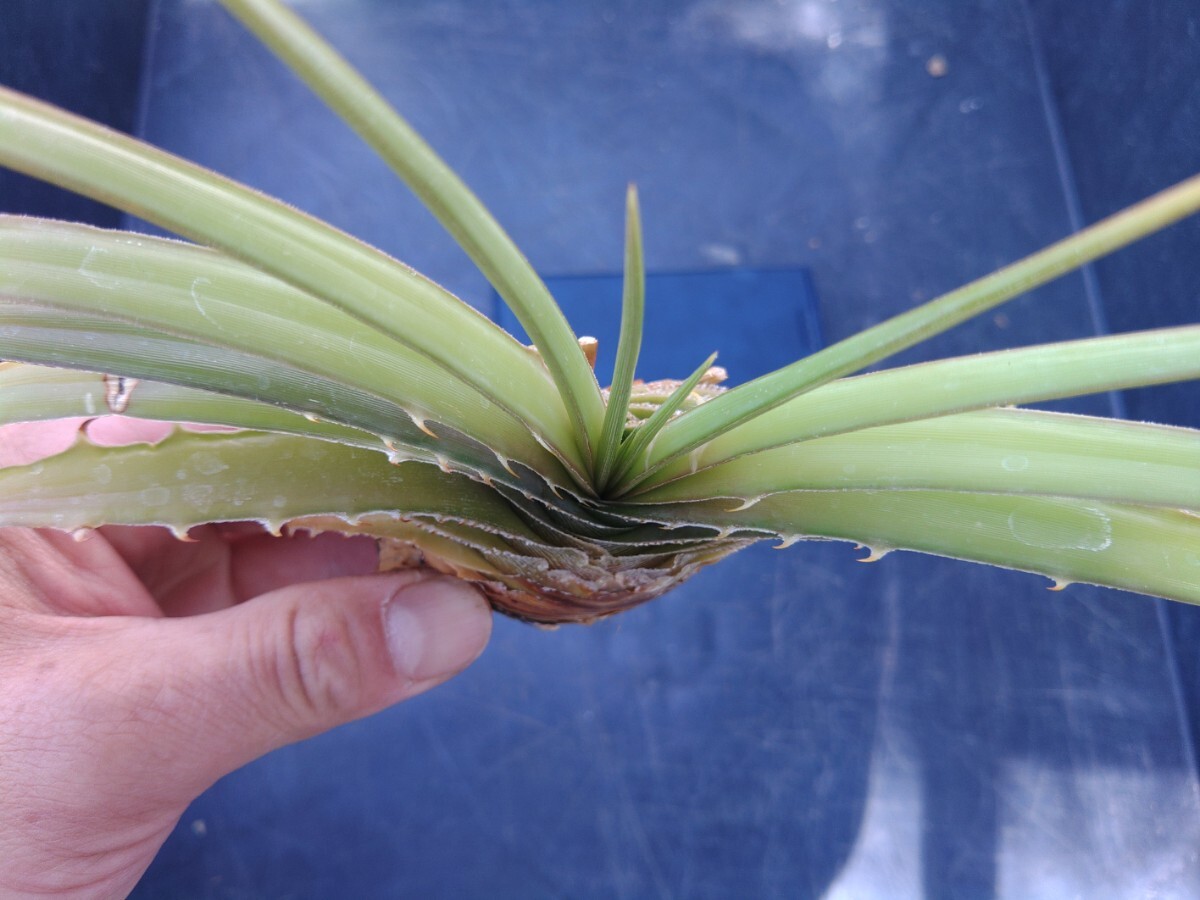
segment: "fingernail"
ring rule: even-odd
[[[422,580],[401,589],[386,602],[383,614],[387,644],[397,675],[414,682],[445,679],[469,665],[482,651],[490,634],[491,618],[488,605],[479,592],[464,582],[449,578],[436,577]]]

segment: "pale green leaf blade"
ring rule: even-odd
[[[1072,582],[1102,585],[1192,603],[1200,603],[1200,516],[1196,512],[1051,498],[927,491],[824,491],[778,494],[742,511],[729,512],[727,500],[655,508],[656,519],[690,523],[704,521],[728,534],[744,528],[776,534],[789,543],[791,539],[824,538],[852,541],[871,549],[873,559],[890,550],[907,549],[1046,575],[1060,586]]]
[[[482,315],[407,267],[328,225],[189,162],[8,89],[0,88],[0,164],[118,207],[185,236],[219,248],[327,302],[436,361],[442,368],[478,388],[490,387],[517,418],[540,425],[541,436],[582,471],[587,461],[562,401],[543,363]]]
[[[992,409],[865,429],[742,456],[643,493],[637,500],[650,503],[727,497],[750,503],[777,492],[806,490],[936,490],[1049,495],[1127,504],[1200,509],[1200,431],[1116,420],[1018,409]]]
[[[379,452],[382,448],[379,436],[370,432],[243,398],[153,381],[140,381],[125,395],[122,415],[159,421],[231,427],[244,430],[267,431],[328,440]],[[112,376],[99,373],[13,362],[0,363],[0,425],[58,419],[109,415],[115,380]],[[427,461],[433,462],[432,454],[426,454]]]
[[[598,491],[602,494],[607,486],[621,443],[642,340],[645,296],[645,278],[641,223],[636,188],[630,184],[627,194],[624,282],[621,325],[612,385],[610,386],[598,451],[595,479]]]
[[[331,515],[347,518],[374,513],[399,513],[478,523],[501,533],[509,529],[526,536],[530,534],[508,506],[483,484],[417,461],[391,464],[382,453],[294,436],[248,432],[199,434],[180,430],[156,446],[97,447],[81,438],[71,450],[27,466],[0,468],[0,521],[7,525],[48,526],[68,530],[111,524],[162,525],[181,531],[201,523],[253,519],[276,531],[285,522],[304,516]]]
[[[651,483],[661,484],[730,459],[792,443],[860,429],[1002,405],[1019,405],[1096,393],[1200,378],[1200,326],[1181,327],[1042,345],[928,362],[835,381],[800,396],[712,440],[685,459],[669,463],[657,471]]]
[[[478,198],[378,92],[341,55],[299,17],[275,0],[221,0],[224,6],[250,29],[347,123],[393,168],[457,241],[508,304],[538,348],[558,386],[581,434],[595,447],[603,414],[597,385],[569,325],[543,283],[516,245]]]
[[[1194,176],[1021,260],[918,307],[865,330],[779,370],[738,387],[681,416],[665,428],[660,440],[655,443],[647,468],[653,469],[667,460],[686,454],[718,435],[824,383],[853,372],[915,344],[1200,210],[1200,176]]]
[[[643,454],[660,435],[664,427],[680,409],[711,367],[718,354],[714,352],[685,380],[677,385],[665,401],[627,437],[622,445],[615,466],[613,481],[619,484],[637,464]]]
[[[353,412],[357,417],[348,423],[388,438],[400,437],[397,421],[434,422],[486,441],[496,453],[542,471],[565,486],[573,481],[531,432],[531,423],[518,420],[500,403],[491,387],[477,389],[444,370],[440,365],[307,294],[214,251],[182,243],[59,223],[0,216],[0,294],[133,324],[143,331],[150,330],[228,350],[244,362],[238,370],[254,376],[249,360],[261,367],[258,377],[271,379],[270,371],[288,372],[293,394],[272,399],[269,388],[261,386],[253,398],[285,404],[299,411],[334,418]],[[0,335],[0,357],[32,359],[6,347],[21,337]],[[142,367],[136,377],[181,380],[181,373],[157,376]],[[123,361],[117,355],[103,371],[122,373]],[[68,365],[61,351],[54,357],[35,360]],[[316,397],[305,398],[305,381],[315,385]],[[11,314],[12,307],[0,307],[0,317]],[[130,359],[135,366],[144,366],[145,359]]]
[[[426,426],[403,415],[393,415],[389,429],[380,435],[374,428],[390,407],[372,396],[245,354],[141,329],[129,323],[98,316],[0,301],[0,349],[9,359],[82,369],[92,372],[122,373],[125,377],[106,382],[106,405],[99,413],[126,412],[143,379],[179,384],[262,402],[377,434],[378,446],[397,458],[414,457],[520,485],[523,490],[539,493],[554,490],[541,479],[541,469],[515,468],[491,447],[440,425],[441,435],[428,431]],[[174,421],[183,417],[169,412],[165,418]],[[554,457],[545,454],[550,467],[557,465]],[[323,437],[321,428],[306,433]]]

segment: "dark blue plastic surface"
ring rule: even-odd
[[[750,550],[703,574],[669,597],[606,623],[548,633],[500,620],[492,647],[472,670],[427,697],[263,760],[225,779],[189,809],[137,897],[990,897],[1194,896],[1200,893],[1200,792],[1194,755],[1200,610],[1082,586],[1051,595],[1043,579],[899,553],[865,566],[845,544]],[[378,83],[488,202],[542,272],[573,277],[620,268],[624,184],[640,186],[651,271],[811,271],[819,293],[822,332],[830,342],[965,281],[1200,168],[1200,14],[1192,4],[999,0],[748,0],[515,2],[314,0],[300,7]],[[385,169],[209,1],[159,0],[150,23],[141,130],[154,140],[277,194],[378,244],[493,313],[487,286]],[[1200,307],[1200,227],[1193,221],[901,356],[900,360],[1195,320]],[[679,378],[716,348],[735,381],[803,352],[802,334],[769,324],[803,319],[803,293],[766,300],[752,292],[723,311],[689,318],[679,348],[648,350],[641,375]],[[1200,425],[1196,385],[1082,400],[1070,408]],[[659,291],[658,315],[687,307],[678,294]]]
[[[137,120],[139,88],[143,68],[144,40],[151,0],[0,0],[0,84],[23,90],[121,130],[133,130]],[[121,222],[121,213],[101,204],[0,168],[0,207],[6,212],[25,213],[79,220],[116,228]]]

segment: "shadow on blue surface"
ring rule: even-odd
[[[610,622],[547,634],[504,620],[482,661],[434,695],[265,759],[225,779],[191,807],[135,896],[1018,897],[1200,894],[1200,802],[1193,754],[1200,626],[1197,610],[1080,586],[1052,595],[1033,577],[902,554],[862,567],[844,545],[806,545],[783,553],[756,547],[701,575],[671,596]],[[618,267],[624,184],[640,187],[651,270],[811,271],[821,294],[821,331],[832,341],[956,285],[1200,169],[1200,14],[1186,5],[1007,0],[835,3],[821,0],[521,3],[345,1],[302,5],[474,185],[541,270],[563,277]],[[382,246],[495,315],[483,281],[388,173],[210,2],[162,0],[153,6],[140,130],[153,140],[279,195]],[[1193,221],[942,337],[898,360],[1197,320],[1200,227]],[[805,351],[803,292],[680,316],[683,295],[651,287],[651,314],[668,317],[640,367],[644,377],[680,377],[715,347],[736,382]],[[1191,385],[1081,401],[1070,408],[1104,414],[1118,401],[1135,417],[1200,425],[1200,404]],[[94,47],[101,70],[130,50]],[[137,26],[137,9],[96,6]],[[44,73],[34,65],[23,77],[36,90]]]

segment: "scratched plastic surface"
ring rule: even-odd
[[[785,552],[757,548],[712,569],[669,597],[610,622],[549,633],[499,620],[491,649],[469,672],[427,697],[263,760],[225,779],[192,806],[139,888],[136,897],[989,897],[1194,896],[1200,893],[1200,805],[1194,752],[1199,611],[1079,585],[1052,595],[1043,579],[900,553],[863,566],[848,545],[802,545]],[[652,272],[716,272],[709,285],[764,272],[772,285],[702,316],[688,290],[655,289],[648,300],[681,331],[646,354],[643,375],[680,376],[716,347],[735,381],[804,352],[814,312],[831,341],[999,265],[1200,168],[1200,15],[1184,4],[923,0],[748,0],[517,2],[305,0],[302,10],[351,55],[481,193],[542,272],[578,280],[619,267],[623,185],[639,183]],[[153,139],[281,196],[380,245],[496,315],[487,287],[386,171],[223,15],[205,0],[159,0],[150,28],[141,129]],[[1191,223],[902,356],[902,360],[1197,319],[1200,228]],[[1195,386],[1084,400],[1070,408],[1200,425]],[[772,282],[807,268],[821,300]]]

